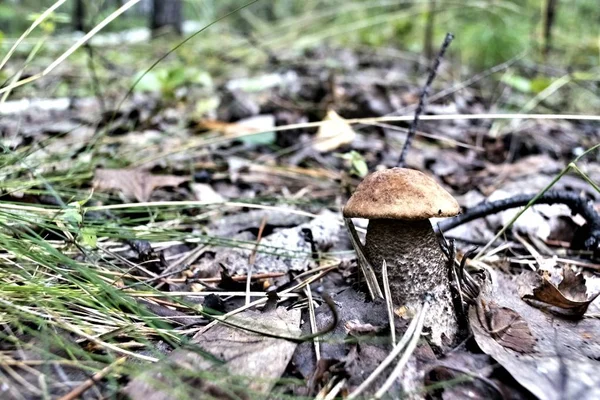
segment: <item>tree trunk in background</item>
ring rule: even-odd
[[[543,22],[544,26],[543,27],[543,48],[542,52],[544,57],[546,57],[551,49],[552,43],[552,28],[555,18],[556,11],[558,0],[546,0]]]
[[[424,53],[427,60],[430,61],[433,59],[434,55],[433,42],[433,37],[435,24],[434,22],[435,18],[436,0],[429,0],[428,4],[426,24],[424,38]]]
[[[84,21],[85,17],[85,7],[84,0],[75,0],[75,3],[73,9],[72,22],[73,30],[78,31],[85,32],[85,25]]]
[[[153,33],[153,36],[160,30],[164,28],[170,28],[178,34],[182,34],[182,0],[153,0],[153,7],[151,15],[150,27]]]

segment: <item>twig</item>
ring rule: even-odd
[[[213,320],[198,332],[201,333],[206,331],[215,325],[220,322],[226,322],[223,320],[250,308],[264,303],[269,299],[266,297],[258,299],[247,305],[242,306],[218,317],[212,316]],[[277,294],[279,295],[286,294],[304,287],[320,279],[328,273],[340,265],[335,265],[333,266],[323,266],[321,272],[294,286],[283,290]],[[337,314],[334,315],[337,324]],[[314,271],[306,271],[310,273]]]
[[[600,243],[600,217],[592,205],[586,199],[579,196],[575,192],[557,191],[548,191],[538,198],[535,204],[564,204],[568,206],[573,213],[580,214],[587,222],[587,237],[583,244],[586,249],[595,249]],[[537,195],[531,194],[527,195],[519,195],[506,199],[495,201],[481,203],[471,208],[464,213],[454,218],[442,221],[438,225],[441,230],[448,231],[462,224],[493,214],[513,208],[525,206]]]
[[[250,255],[248,262],[248,266],[246,284],[246,290],[247,296],[246,294],[245,304],[247,305],[251,302],[250,293],[251,279],[252,269],[254,265],[256,258],[257,251],[267,222],[267,217],[265,216],[262,220],[259,229],[256,242],[254,247]]]
[[[339,381],[331,390],[325,397],[323,400],[334,400],[341,390],[344,385],[345,385],[347,380],[344,378]]]
[[[111,364],[107,366],[95,374],[89,379],[79,386],[74,389],[66,395],[58,399],[60,400],[73,400],[79,397],[96,383],[102,379],[116,367],[122,364],[126,361],[126,357],[121,357]]]
[[[428,98],[430,102],[442,99],[443,98],[468,87],[479,81],[508,68],[521,59],[526,55],[525,51],[504,62],[472,76],[470,78],[458,83],[451,87],[439,91]],[[386,116],[390,116],[398,115],[417,108],[413,105],[408,105],[386,115]]]
[[[405,167],[405,159],[417,129],[420,116],[424,110],[431,85],[436,76],[441,60],[454,37],[452,33],[447,33],[443,43],[431,69],[427,80],[420,97],[417,109],[415,111],[414,118],[409,128],[408,134],[402,150],[398,164],[399,167]]]

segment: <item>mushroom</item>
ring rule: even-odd
[[[364,218],[369,219],[364,249],[366,257],[376,271],[379,282],[381,282],[381,267],[384,259],[388,267],[388,275],[392,301],[395,306],[405,306],[410,312],[414,312],[422,302],[423,293],[431,293],[435,299],[425,319],[425,324],[431,331],[431,342],[439,347],[454,341],[458,328],[451,295],[449,281],[448,264],[429,219],[435,217],[449,217],[459,214],[460,208],[456,200],[443,188],[432,179],[418,171],[405,168],[392,168],[370,174],[360,183],[344,208],[343,215],[347,218]],[[442,342],[442,336],[446,336],[446,341]]]

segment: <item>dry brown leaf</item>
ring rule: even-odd
[[[563,280],[556,286],[552,283],[550,275],[546,272],[543,276],[539,286],[533,288],[533,294],[527,293],[521,297],[531,305],[538,308],[543,309],[560,316],[572,318],[580,318],[584,315],[592,301],[596,299],[600,293],[597,293],[589,298],[586,293],[587,291],[585,280],[582,274],[575,274],[570,267],[563,268]]]
[[[132,380],[126,388],[127,394],[134,400],[164,400],[176,398],[222,398],[218,396],[210,397],[218,388],[226,391],[230,390],[239,396],[245,393],[253,393],[259,397],[268,394],[285,370],[296,348],[296,342],[270,337],[225,325],[220,324],[195,336],[191,341],[202,348],[202,352],[182,348],[175,351],[165,360]],[[262,314],[254,311],[245,311],[228,319],[231,323],[259,331],[286,337],[299,337],[300,309],[288,310],[282,307],[271,312]],[[181,380],[189,377],[188,386],[176,385],[178,381],[164,371],[170,371]]]
[[[153,190],[159,187],[174,186],[178,186],[190,178],[170,175],[153,175],[147,171],[136,169],[96,169],[93,183],[93,187],[97,190],[101,191],[118,190],[127,198],[134,198],[140,202],[148,201]]]
[[[521,286],[526,285],[530,288],[535,281],[531,278],[539,278],[534,271],[526,271],[518,276],[509,275],[497,270],[490,269],[491,282],[483,287],[479,300],[484,300],[486,304],[495,303],[502,307],[512,309],[526,320],[529,329],[536,340],[535,351],[530,353],[520,353],[503,345],[489,333],[489,328],[480,324],[476,306],[469,309],[469,318],[474,337],[481,350],[492,357],[508,371],[516,381],[540,399],[551,400],[571,399],[588,400],[600,398],[600,329],[599,320],[592,318],[584,318],[576,321],[562,318],[555,318],[523,301],[518,293]],[[588,281],[593,279],[596,284],[596,279],[588,277]]]
[[[357,319],[353,319],[345,322],[344,327],[347,333],[348,334],[353,336],[368,335],[375,334],[381,330],[381,327],[377,327],[373,325],[368,323],[364,323]]]
[[[351,143],[355,139],[356,134],[349,124],[333,110],[329,110],[318,130],[313,145],[314,150],[321,152],[326,152],[334,150],[344,145]]]
[[[492,302],[486,303],[483,299],[478,299],[477,304],[477,313],[479,322],[490,336],[496,340],[502,346],[521,353],[532,353],[536,342],[525,320],[515,311],[506,307],[499,307],[496,303]]]

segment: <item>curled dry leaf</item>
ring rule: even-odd
[[[491,283],[483,287],[478,301],[483,300],[487,304],[496,303],[498,307],[511,309],[527,321],[528,327],[536,341],[534,352],[526,353],[518,352],[502,344],[489,333],[489,327],[481,325],[476,307],[472,306],[469,311],[470,324],[475,340],[482,351],[492,357],[508,371],[514,379],[539,399],[554,400],[570,399],[589,400],[600,398],[600,325],[599,320],[592,318],[584,318],[576,321],[552,316],[530,305],[522,300],[518,292],[518,287],[538,276],[533,272],[527,270],[518,276],[507,275],[499,271],[490,270]]]
[[[153,175],[147,171],[136,169],[96,169],[93,183],[93,187],[98,191],[119,190],[126,198],[134,198],[140,202],[148,201],[153,190],[159,187],[175,187],[188,180],[188,178],[184,177],[169,175]]]
[[[325,118],[323,123],[319,128],[313,146],[314,150],[322,153],[334,150],[353,141],[356,135],[354,131],[344,118],[340,117],[334,110],[329,110]]]
[[[580,318],[584,315],[592,301],[596,299],[600,292],[588,297],[586,293],[587,292],[586,281],[582,274],[575,274],[570,267],[563,268],[563,280],[556,286],[552,281],[552,277],[545,271],[538,286],[533,288],[533,293],[527,293],[522,296],[523,300],[533,306],[564,317],[573,318]]]
[[[495,302],[486,303],[484,299],[477,299],[477,313],[478,321],[488,334],[504,347],[511,349],[520,353],[532,353],[536,342],[525,320],[516,312],[510,308],[498,306]]]

